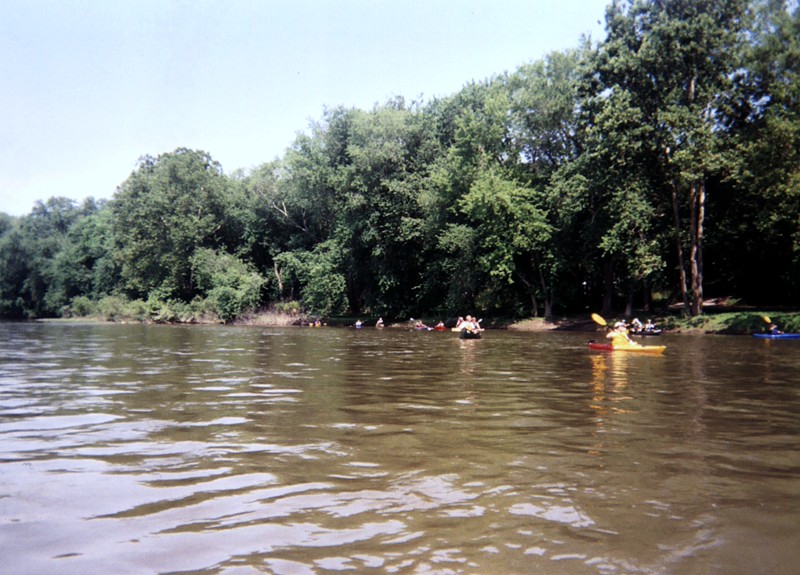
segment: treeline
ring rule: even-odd
[[[477,310],[484,314],[524,317],[596,309],[605,312],[680,303],[687,314],[701,314],[706,299],[725,295],[761,305],[796,304],[800,271],[800,7],[778,0],[634,0],[631,4],[613,3],[606,10],[606,41],[556,53],[486,81],[470,83],[453,96],[409,104],[400,97],[370,110],[331,108],[289,147],[284,157],[248,172],[226,174],[207,152],[185,149],[142,158],[109,202],[77,202],[57,197],[39,203],[25,217],[0,216],[0,316],[36,317],[97,312],[168,321],[214,317],[229,321],[250,310],[273,306],[323,315],[350,313],[403,317]]]

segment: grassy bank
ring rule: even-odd
[[[666,331],[679,333],[749,334],[766,331],[769,319],[776,324],[783,332],[800,332],[800,312],[751,311],[723,311],[707,313],[701,316],[690,318],[686,318],[678,316],[668,316],[661,319],[661,325]]]
[[[93,303],[85,298],[76,298],[61,320],[131,323],[182,323],[195,324],[226,323],[204,300],[198,300],[190,303],[130,300],[121,297],[110,296]],[[800,312],[727,308],[718,306],[697,317],[685,317],[678,313],[658,314],[639,313],[641,320],[651,319],[663,330],[670,333],[749,334],[766,331],[768,319],[776,323],[783,332],[800,334]],[[588,313],[561,317],[549,321],[542,318],[511,319],[486,317],[481,326],[490,329],[506,329],[520,331],[546,331],[550,330],[595,331],[598,327]],[[244,325],[282,326],[305,325],[319,318],[298,311],[299,304],[289,303],[253,311],[246,311],[228,323]],[[368,327],[374,326],[378,317],[364,316],[339,316],[321,318],[324,325],[335,327],[349,327],[359,319]],[[386,317],[386,327],[411,328],[414,320],[391,320]],[[624,317],[618,314],[604,317],[610,325]],[[428,325],[434,325],[439,319],[423,317],[419,319]],[[456,318],[444,318],[449,328]]]
[[[747,335],[766,331],[768,319],[777,324],[783,332],[800,332],[800,312],[783,312],[747,310],[723,311],[710,311],[698,317],[685,317],[675,314],[660,315],[642,314],[640,318],[650,318],[663,330],[670,333]],[[507,325],[508,329],[524,331],[563,330],[582,330],[593,331],[598,327],[588,315],[583,316],[571,316],[552,321],[547,321],[541,318],[533,318],[512,322]],[[604,318],[611,324],[624,318],[618,315]]]

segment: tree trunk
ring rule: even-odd
[[[526,287],[528,291],[531,301],[532,313],[532,317],[538,317],[538,302],[535,293],[535,288],[533,284],[533,281],[529,281],[525,274],[519,273],[518,276],[520,280]],[[533,258],[531,258],[531,263],[534,263]]]
[[[279,298],[283,297],[283,285],[282,274],[277,262],[273,262],[273,267],[275,276],[278,286],[278,290]]]
[[[538,318],[538,303],[537,299],[535,295],[535,290],[531,289],[529,291],[530,295],[532,310],[532,317],[536,318],[537,316]]]
[[[633,316],[634,290],[632,286],[629,291],[626,304],[625,312],[624,314],[627,319]]]
[[[706,197],[705,184],[702,180],[696,180],[691,187],[691,250],[690,254],[692,297],[691,311],[693,316],[703,314],[703,245],[705,202]]]
[[[689,310],[689,303],[687,287],[687,280],[683,254],[683,248],[681,239],[680,224],[680,218],[677,188],[673,180],[672,185],[671,195],[673,211],[675,239],[676,243],[676,252],[678,263],[679,277],[683,311],[686,314]]]
[[[544,318],[548,320],[552,318],[553,299],[552,295],[549,290],[543,273],[539,265],[539,271],[540,281],[542,288],[544,296]]]

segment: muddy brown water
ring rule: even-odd
[[[588,351],[588,333],[525,333],[488,330],[482,340],[460,341],[455,334],[385,329],[226,327],[1,323],[0,328],[0,547],[4,574],[325,574],[346,572],[416,574],[795,574],[800,568],[800,341],[762,341],[743,336],[662,336],[664,356],[637,356]]]

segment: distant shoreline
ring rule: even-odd
[[[767,326],[766,319],[771,319],[785,332],[800,332],[800,311],[768,311],[736,310],[732,311],[718,311],[695,317],[665,316],[650,315],[664,334],[688,334],[749,335],[766,331]],[[316,318],[282,313],[268,312],[249,314],[228,324],[212,319],[186,322],[176,322],[142,321],[135,318],[90,316],[81,317],[33,319],[28,321],[47,323],[70,323],[172,325],[217,325],[283,327],[308,327]],[[543,318],[532,318],[504,321],[500,319],[493,322],[487,321],[482,324],[489,330],[494,329],[527,332],[545,332],[558,331],[593,332],[602,331],[602,327],[586,317],[564,317],[558,320],[548,321]],[[322,322],[324,327],[352,327],[357,318],[351,317],[323,318]],[[410,320],[387,322],[386,329],[412,329]],[[374,328],[374,321],[364,318],[364,328]],[[620,314],[605,319],[610,323],[623,318]]]

